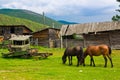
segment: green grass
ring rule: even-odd
[[[7,59],[0,57],[0,80],[119,80],[120,78],[120,51],[118,50],[113,50],[112,57],[114,65],[114,67],[112,68],[110,67],[110,63],[108,59],[108,67],[106,68],[102,67],[104,66],[104,60],[102,56],[96,57],[94,57],[96,65],[96,67],[93,67],[89,66],[89,57],[87,57],[85,62],[86,64],[85,68],[84,66],[82,66],[76,67],[76,59],[74,56],[73,61],[73,65],[71,66],[68,65],[68,60],[66,64],[62,64],[61,57],[64,51],[64,49],[57,49],[59,48],[52,49],[40,47],[34,47],[39,49],[39,52],[52,52],[53,54],[53,56],[50,56],[46,59],[34,60],[36,59],[21,59],[15,58]],[[0,48],[0,52],[7,52],[7,50],[1,49]]]

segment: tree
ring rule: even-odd
[[[120,21],[120,15],[116,15],[112,17],[112,20],[115,21]],[[115,10],[118,12],[120,12],[120,9]],[[118,2],[120,2],[120,0],[115,0]],[[120,8],[120,5],[119,6]]]

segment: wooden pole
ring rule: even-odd
[[[43,11],[43,23],[45,26],[45,13]]]
[[[63,41],[62,34],[62,30],[60,33],[61,44],[61,48],[63,48]]]

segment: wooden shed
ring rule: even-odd
[[[22,35],[28,35],[32,33],[32,30],[27,27],[24,25],[0,25],[0,36],[4,36],[4,39],[9,39],[11,36],[11,34]]]
[[[37,45],[49,47],[51,48],[52,47],[58,47],[60,44],[59,38],[60,39],[59,35],[60,29],[50,28],[46,28],[44,29],[43,29],[39,31],[34,32],[32,35],[32,43],[35,45]]]
[[[105,44],[106,44],[110,46],[114,49],[120,49],[120,22],[98,22],[94,23],[90,23],[80,24],[69,25],[69,28],[68,25],[63,25],[61,29],[62,33],[62,36],[67,36],[71,35],[76,34],[82,35],[84,39],[83,46],[86,47],[89,45]]]

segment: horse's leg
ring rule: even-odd
[[[110,55],[107,55],[107,56],[109,59],[111,63],[111,67],[113,67],[112,59]]]
[[[105,63],[104,67],[107,67],[107,60],[106,56],[103,56],[105,61]]]
[[[80,58],[81,57],[77,56],[77,66],[79,66],[80,62]]]
[[[69,65],[72,65],[72,56],[68,56],[69,61]]]
[[[92,57],[90,55],[90,66],[92,66]]]
[[[87,53],[86,55],[84,54],[82,61],[83,62],[83,66],[85,66],[85,58],[87,57]]]
[[[69,57],[68,55],[69,65],[71,65],[70,59],[70,55]]]
[[[95,67],[95,63],[93,57],[94,56],[90,56],[91,58],[90,62],[90,66],[92,66],[92,62],[94,67]]]
[[[69,57],[71,57],[70,61],[71,59],[71,66],[72,64],[72,56]]]

